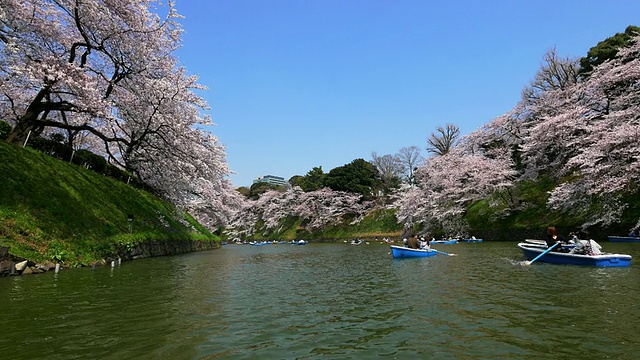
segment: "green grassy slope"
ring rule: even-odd
[[[0,141],[0,246],[10,246],[10,253],[37,261],[48,259],[68,262],[75,265],[86,264],[109,255],[118,246],[129,246],[138,242],[156,240],[211,239],[216,237],[201,226],[192,218],[177,211],[173,205],[151,194],[72,164],[67,163],[30,149],[17,147]],[[133,215],[133,221],[129,224],[128,215]]]

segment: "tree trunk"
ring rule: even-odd
[[[40,90],[27,109],[24,115],[20,119],[17,124],[10,133],[6,141],[14,144],[23,145],[28,136],[29,131],[37,127],[37,122],[39,114],[44,110],[41,102],[46,94],[48,93],[48,89],[46,87]]]
[[[23,117],[17,125],[13,128],[8,137],[5,141],[18,145],[23,145],[28,135],[30,130],[34,128],[35,124],[35,117],[31,119]]]

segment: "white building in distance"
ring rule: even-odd
[[[290,186],[288,182],[282,177],[275,176],[271,175],[264,175],[266,176],[259,177],[253,181],[254,184],[263,182],[272,185],[278,186],[289,187]]]

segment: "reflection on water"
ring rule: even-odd
[[[355,246],[343,244],[274,245],[264,246],[228,245],[219,250],[129,262],[115,268],[80,269],[51,274],[0,279],[0,350],[26,358],[69,359],[163,358],[180,359],[221,358],[367,358],[371,357],[476,359],[552,357],[559,359],[635,358],[640,349],[636,336],[640,329],[638,249],[630,245],[605,250],[633,254],[634,260],[631,268],[591,268],[543,264],[521,265],[523,257],[513,243],[481,243],[440,245],[442,251],[455,252],[459,256],[393,260],[386,245],[374,244]]]

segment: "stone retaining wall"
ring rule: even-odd
[[[138,244],[129,249],[122,247],[118,249],[117,253],[90,266],[97,266],[109,264],[113,261],[125,260],[124,261],[151,257],[171,255],[215,249],[221,246],[220,242],[216,241],[202,241],[181,240],[177,241],[149,241]],[[47,272],[56,269],[56,263],[49,261],[40,263],[36,263],[30,260],[17,257],[10,253],[10,247],[0,247],[0,276],[22,275]]]
[[[179,241],[149,241],[135,245],[130,251],[124,248],[119,249],[117,256],[118,256],[124,260],[131,260],[150,257],[162,256],[208,250],[219,248],[221,246],[220,242],[214,241],[198,241],[183,240]]]

